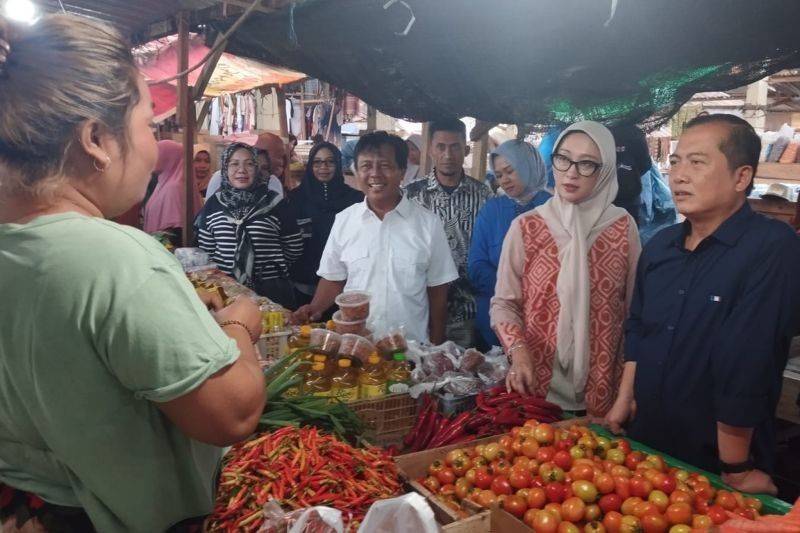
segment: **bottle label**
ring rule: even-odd
[[[359,399],[359,389],[356,385],[355,387],[339,388],[333,389],[332,395],[338,399],[344,402],[348,402],[353,401]]]
[[[386,384],[370,385],[362,384],[359,391],[361,399],[374,398],[384,396],[386,393]]]
[[[409,390],[409,386],[407,382],[401,381],[387,381],[387,388],[390,393],[407,393]]]

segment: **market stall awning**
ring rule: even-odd
[[[640,121],[650,128],[663,122],[695,92],[722,90],[740,86],[782,69],[800,65],[800,38],[795,25],[800,18],[800,3],[796,0],[773,0],[767,3],[748,0],[661,0],[496,0],[492,2],[465,2],[461,0],[310,0],[272,14],[254,13],[230,39],[227,51],[302,71],[343,88],[392,116],[423,120],[446,116],[471,116],[491,122],[548,124],[586,118],[604,121]],[[218,29],[229,27],[228,19]]]
[[[267,65],[258,61],[237,56],[226,52],[220,58],[204,92],[204,96],[211,97],[226,93],[233,93],[248,90],[265,85],[283,85],[305,78],[304,74],[283,68]],[[164,79],[174,76],[178,70],[178,36],[171,36],[148,43],[134,50],[134,55],[145,78],[149,81]],[[177,79],[167,83],[151,84],[151,95],[156,105],[156,116],[162,118],[174,111],[177,100]],[[202,60],[211,49],[203,44],[202,38],[191,34],[189,42],[189,64],[194,65]],[[189,74],[189,85],[195,85],[203,69],[197,69]]]

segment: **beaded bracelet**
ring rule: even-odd
[[[236,320],[225,320],[227,321],[220,322],[219,325],[222,329],[226,326],[233,325],[240,326],[246,330],[253,344],[256,344],[258,341],[258,337],[254,336],[250,330],[243,322]]]

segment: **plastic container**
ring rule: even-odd
[[[339,355],[357,359],[365,363],[368,359],[370,355],[376,351],[375,346],[367,339],[359,335],[349,334],[345,334],[341,336],[341,342],[339,350]]]
[[[381,359],[379,356],[373,354],[369,358],[367,362],[363,368],[359,377],[359,398],[364,399],[368,399],[381,397],[385,395],[387,391],[386,379]]]
[[[370,311],[370,301],[371,297],[369,293],[364,291],[348,291],[342,293],[335,298],[335,302],[341,312],[341,320],[354,322],[357,321],[364,321],[368,319]]]
[[[303,392],[308,395],[321,396],[331,396],[331,381],[324,362],[315,362],[307,375],[303,388]]]
[[[339,349],[341,338],[339,334],[330,330],[317,328],[310,331],[310,341],[311,345],[315,351],[329,355],[336,355]]]
[[[358,400],[359,396],[359,372],[352,367],[352,361],[344,358],[338,361],[336,369],[331,379],[332,384],[331,391],[332,396],[346,402]]]
[[[405,353],[408,348],[407,342],[404,331],[404,328],[401,326],[378,332],[377,331],[375,336],[376,340],[375,345],[382,354],[387,357],[391,357],[394,353],[401,352]]]
[[[407,393],[411,384],[411,374],[409,366],[404,353],[399,352],[394,354],[393,358],[386,376],[388,393]]]
[[[366,330],[366,320],[349,321],[344,319],[340,310],[333,314],[332,319],[335,325],[336,331],[341,334],[351,334],[360,335]]]

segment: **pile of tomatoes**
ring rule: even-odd
[[[660,456],[634,451],[625,439],[610,439],[596,434],[584,426],[574,425],[568,428],[556,428],[549,424],[529,420],[495,442],[452,450],[441,460],[434,461],[428,468],[428,476],[418,481],[452,507],[465,498],[485,507],[497,505],[519,518],[538,533],[688,533],[693,528],[706,528],[723,523],[733,515],[754,519],[761,510],[761,502],[735,492],[714,489],[705,476],[669,467]]]

